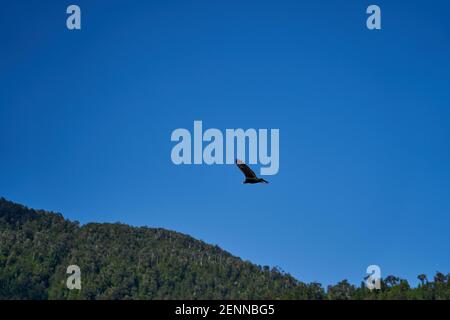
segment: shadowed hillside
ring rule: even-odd
[[[344,280],[336,285],[328,287],[327,294],[319,283],[305,284],[278,270],[258,266],[234,256],[219,248],[176,232],[144,227],[138,228],[120,224],[100,224],[94,223],[81,226],[77,223],[66,220],[59,214],[30,209],[0,198],[0,299],[328,299],[404,299],[409,298],[450,299],[449,277],[437,272],[434,283],[423,279],[423,284],[416,289],[411,289],[406,281],[391,276],[382,281],[383,291],[370,292],[362,286],[357,288]],[[82,290],[68,290],[66,286],[66,268],[70,265],[77,265],[81,268]]]
[[[68,298],[87,299],[248,299],[288,298],[319,298],[323,296],[323,290],[300,283],[290,276],[285,275],[274,269],[262,268],[233,256],[219,248],[179,233],[162,229],[136,228],[121,224],[88,224],[80,227],[78,223],[67,221],[59,214],[29,209],[1,198],[0,206],[0,298],[39,299],[64,299]],[[82,290],[67,290],[66,285],[66,268],[70,265],[79,265],[82,273]]]

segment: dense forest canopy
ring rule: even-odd
[[[81,226],[76,222],[65,220],[61,214],[31,209],[0,198],[0,299],[450,299],[450,274],[437,273],[429,280],[425,274],[419,275],[420,284],[414,289],[407,281],[394,276],[389,276],[381,280],[381,290],[368,291],[362,282],[360,286],[355,286],[344,280],[326,290],[318,283],[304,283],[275,268],[257,266],[232,255],[216,246],[210,245],[183,234],[158,228],[132,227],[122,224],[105,224],[93,223]],[[67,277],[66,270],[69,265],[77,265],[81,268],[82,290],[69,290],[66,286]]]

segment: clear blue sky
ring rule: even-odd
[[[450,5],[449,1],[211,1],[2,1],[0,4],[0,195],[28,206],[62,212],[66,217],[83,222],[119,222],[177,230],[222,247],[233,254],[260,264],[277,265],[301,280],[334,283],[345,278],[359,284],[369,264],[379,264],[383,276],[394,274],[413,281],[418,273],[450,272]],[[233,166],[174,166],[170,160],[171,132],[177,128],[192,128],[193,120],[202,120],[205,128],[280,128],[280,173],[268,178],[270,185],[242,185],[243,175]],[[66,7],[75,2],[82,10],[82,31],[70,32],[65,27]],[[382,31],[370,31],[365,27],[366,9],[372,3],[382,8]]]

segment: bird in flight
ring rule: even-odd
[[[236,159],[235,163],[245,176],[245,180],[242,182],[245,184],[249,184],[264,183],[268,184],[269,182],[261,178],[258,178],[252,169],[239,159]]]

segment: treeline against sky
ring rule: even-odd
[[[381,280],[381,290],[368,290],[362,281],[361,286],[354,286],[345,280],[326,288],[318,283],[303,283],[276,268],[258,266],[234,256],[216,246],[210,245],[183,234],[162,229],[132,227],[122,224],[103,224],[93,223],[81,226],[76,222],[68,221],[60,214],[30,209],[0,198],[0,299],[450,299],[450,274],[436,273],[430,280],[424,275],[417,276],[420,284],[413,288],[407,281],[394,276],[389,276]],[[69,290],[66,285],[68,275],[66,271],[69,265],[78,265],[81,271],[81,290]]]

